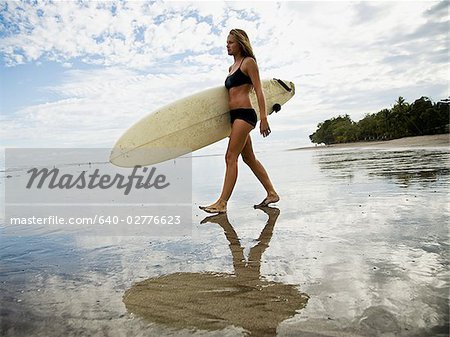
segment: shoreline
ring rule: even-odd
[[[449,133],[445,134],[429,135],[421,136],[405,137],[397,139],[382,141],[364,141],[348,143],[344,143],[327,145],[320,145],[303,147],[288,149],[288,151],[305,150],[315,150],[330,149],[351,148],[375,147],[384,148],[407,147],[442,147],[450,145],[450,134]]]

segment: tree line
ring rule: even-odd
[[[376,113],[368,114],[358,122],[353,122],[349,115],[340,116],[332,118],[318,124],[315,132],[309,136],[310,140],[314,143],[318,144],[323,143],[327,145],[339,143],[346,143],[359,141],[382,140],[388,140],[411,136],[440,134],[449,132],[450,106],[450,99],[444,99],[434,104],[429,98],[424,96],[416,100],[411,104],[407,103],[404,98],[400,96],[391,109],[384,109]]]

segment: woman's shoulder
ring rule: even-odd
[[[249,69],[257,69],[258,67],[256,61],[251,57],[245,57],[241,66],[241,68],[243,68],[247,73]]]
[[[254,58],[252,57],[248,56],[244,58],[243,63],[243,64],[250,65],[248,64],[256,65],[257,65],[257,64]]]

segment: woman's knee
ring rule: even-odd
[[[231,151],[227,151],[225,155],[225,161],[227,165],[235,163],[237,163],[238,158],[239,154]]]
[[[256,158],[254,154],[246,155],[242,154],[242,158],[245,164],[247,164],[249,166],[253,165],[256,161]]]

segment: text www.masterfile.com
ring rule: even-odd
[[[109,224],[148,225],[152,224],[159,225],[163,225],[180,224],[182,219],[182,215],[132,215],[126,216],[96,215],[88,217],[65,217],[54,215],[43,217],[30,216],[32,217],[10,217],[10,225],[105,225]]]

